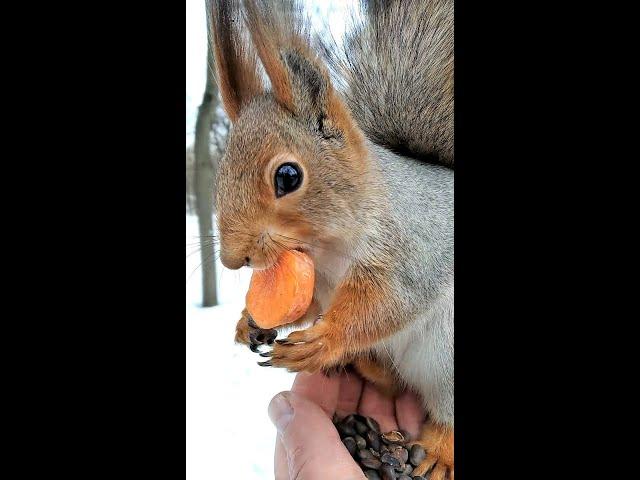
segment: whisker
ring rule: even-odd
[[[264,242],[262,247],[266,247],[266,252],[262,251],[264,252],[270,265],[275,265],[276,261],[277,263],[278,256],[277,252],[274,250],[273,246],[266,242]]]
[[[210,254],[202,261],[200,263],[189,275],[186,280],[186,283],[188,283],[195,272],[213,257],[215,262],[216,258],[215,256],[216,254],[215,250],[212,254]]]
[[[186,254],[186,258],[188,258],[197,253],[202,251],[204,248],[208,248],[213,247],[215,252],[215,249],[216,245],[214,244],[202,244],[195,248]]]
[[[192,256],[196,254],[201,252],[202,250],[203,249],[199,248],[198,249],[194,251],[187,254],[186,255],[186,259],[187,259]]]
[[[204,244],[218,244],[219,242],[220,241],[216,239],[213,239],[209,240],[203,240],[195,242],[187,243],[186,242],[186,246],[190,246]]]
[[[206,247],[215,246],[218,244],[215,242],[195,242],[197,243],[190,244],[186,244],[186,247],[187,249],[192,248],[199,247],[197,248]]]

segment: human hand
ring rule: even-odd
[[[346,372],[330,378],[321,373],[298,373],[290,392],[281,392],[273,398],[269,406],[269,416],[278,430],[275,453],[275,480],[364,480],[365,476],[342,443],[332,421],[335,412],[340,418],[354,412],[377,419],[382,432],[401,429],[407,431],[415,439],[418,435],[426,417],[421,404],[414,394],[406,392],[394,399],[385,397],[370,384],[353,372]]]

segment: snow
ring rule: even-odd
[[[290,389],[294,375],[280,369],[264,368],[255,364],[260,358],[246,347],[234,343],[235,326],[240,316],[251,273],[249,270],[231,271],[224,269],[218,260],[217,265],[220,305],[209,308],[200,308],[201,280],[200,256],[197,252],[198,231],[197,216],[186,216],[187,257],[186,262],[186,404],[186,434],[187,480],[210,480],[220,478],[272,479],[275,430],[267,415],[268,403],[277,392]]]

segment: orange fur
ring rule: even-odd
[[[241,317],[236,326],[235,342],[242,344],[249,345],[249,334],[250,328],[248,324],[249,316],[246,307],[242,312]]]
[[[321,321],[306,330],[292,332],[284,342],[274,346],[271,362],[274,366],[284,367],[292,371],[304,371],[313,372],[347,364],[357,354],[368,350],[381,339],[389,335],[399,328],[393,312],[393,296],[390,290],[383,282],[385,275],[378,272],[359,272],[356,268],[337,290],[333,303]]]
[[[328,93],[328,106],[327,113],[328,119],[336,124],[340,130],[344,132],[348,149],[349,156],[354,159],[354,166],[358,165],[363,166],[367,151],[364,144],[364,136],[362,132],[358,127],[350,112],[342,100],[341,100],[333,87],[331,87]]]
[[[353,366],[360,375],[375,386],[378,390],[386,396],[391,397],[395,396],[399,391],[398,381],[391,371],[385,365],[369,356],[358,356],[353,362]]]

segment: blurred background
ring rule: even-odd
[[[272,479],[275,430],[267,416],[267,404],[276,393],[290,388],[294,375],[280,369],[262,368],[256,364],[258,357],[246,347],[234,344],[235,326],[240,317],[251,273],[247,268],[236,271],[226,270],[219,261],[218,245],[212,240],[217,233],[213,201],[216,164],[224,152],[229,124],[220,103],[216,80],[207,67],[208,57],[205,0],[186,0],[186,353],[186,452],[188,480],[208,480],[222,478],[253,479]],[[333,35],[339,42],[344,32],[346,17],[355,0],[302,0],[303,6],[310,15],[314,30]]]

